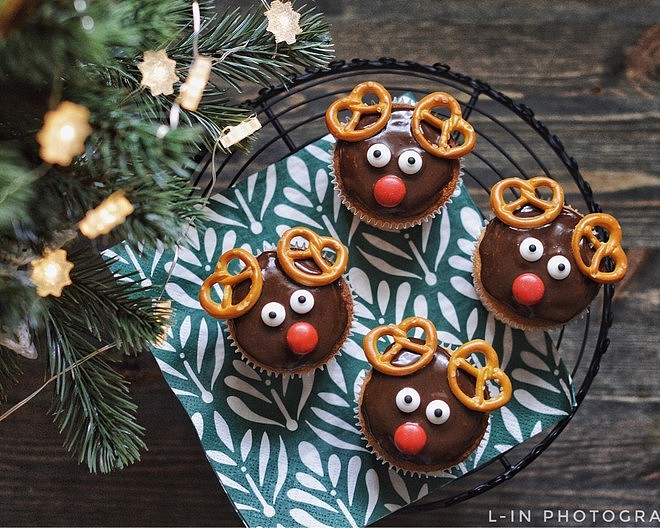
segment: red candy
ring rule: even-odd
[[[542,300],[545,290],[544,284],[540,277],[532,273],[525,273],[517,276],[512,285],[512,293],[515,300],[520,304],[527,306],[533,306]]]
[[[403,200],[407,191],[406,186],[402,179],[394,175],[387,175],[380,178],[375,184],[373,188],[374,199],[383,207],[394,207],[400,204]]]
[[[294,354],[301,355],[305,355],[313,351],[317,346],[319,338],[318,333],[314,326],[306,322],[296,322],[288,330],[286,336],[287,345]]]
[[[400,452],[407,455],[415,455],[421,452],[426,445],[427,437],[423,428],[417,423],[408,422],[399,426],[394,433],[394,441],[395,445]]]

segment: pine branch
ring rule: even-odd
[[[29,217],[25,214],[25,210],[33,196],[33,183],[36,178],[34,174],[27,166],[18,152],[17,145],[5,141],[0,146],[0,233],[5,232],[11,224],[17,221],[29,222]]]
[[[22,373],[18,361],[19,356],[15,353],[0,345],[0,400],[6,400],[10,386],[15,385]]]
[[[79,462],[85,462],[92,472],[108,472],[139,460],[140,450],[146,447],[142,439],[143,428],[135,422],[136,407],[128,393],[128,383],[111,366],[107,353],[97,355],[86,361],[87,356],[102,345],[111,336],[117,348],[125,353],[137,353],[160,334],[169,316],[167,312],[152,305],[150,292],[129,277],[114,277],[109,270],[109,264],[87,250],[71,251],[70,258],[75,264],[72,274],[73,284],[65,289],[61,298],[48,298],[48,314],[45,323],[50,375],[56,376],[52,411],[67,450],[74,452]]]
[[[296,43],[289,45],[284,43],[276,44],[273,35],[266,31],[267,21],[263,14],[263,6],[258,6],[243,15],[240,9],[225,12],[215,20],[209,20],[202,29],[199,39],[199,52],[214,58],[213,72],[229,85],[239,91],[242,81],[268,87],[274,81],[287,83],[291,77],[303,70],[311,70],[325,67],[333,57],[333,45],[328,35],[329,27],[322,17],[312,8],[301,8],[300,26],[304,31],[296,37]],[[172,49],[172,56],[180,60],[189,55],[192,44],[191,36]]]

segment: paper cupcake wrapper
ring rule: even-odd
[[[571,379],[548,335],[541,333],[524,333],[498,323],[482,306],[473,287],[471,255],[485,221],[462,184],[458,186],[449,206],[429,221],[405,231],[382,231],[361,222],[345,208],[334,191],[328,169],[334,139],[325,137],[210,199],[207,212],[209,222],[189,231],[187,246],[180,249],[177,260],[172,250],[138,254],[122,243],[106,253],[117,258],[117,272],[139,272],[147,284],[163,285],[176,313],[166,341],[152,351],[165,378],[191,418],[213,470],[247,526],[359,526],[369,524],[452,481],[556,423],[570,412],[575,401]],[[438,329],[439,341],[452,348],[473,338],[483,338],[492,343],[513,384],[513,398],[504,408],[491,413],[489,437],[462,463],[438,477],[407,476],[390,469],[369,451],[354,420],[359,376],[369,367],[360,345],[367,330],[384,323],[397,322],[413,314],[430,318]],[[271,376],[249,367],[229,343],[225,323],[208,316],[198,303],[199,288],[225,250],[243,246],[256,254],[276,244],[283,231],[297,224],[309,227],[321,234],[335,236],[349,248],[348,278],[356,299],[353,332],[338,355],[322,369],[300,377]]]

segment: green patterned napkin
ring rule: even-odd
[[[138,255],[122,244],[107,253],[118,258],[118,272],[138,271],[147,283],[163,285],[175,311],[174,323],[168,333],[168,341],[152,350],[164,376],[190,416],[210,462],[224,488],[247,526],[360,526],[368,524],[446,484],[554,424],[568,413],[575,401],[570,377],[546,334],[518,332],[495,321],[481,305],[472,284],[472,253],[484,221],[464,186],[460,183],[445,211],[423,225],[400,232],[381,231],[360,222],[338,201],[329,173],[334,138],[325,137],[210,199],[207,223],[188,232],[188,247],[182,247],[176,259],[170,250]],[[405,475],[389,469],[368,450],[356,424],[356,395],[362,374],[368,366],[361,349],[362,337],[375,325],[398,322],[413,314],[430,318],[438,328],[440,341],[452,347],[474,338],[485,338],[499,353],[501,365],[513,382],[513,398],[504,408],[491,413],[489,429],[479,447],[465,461],[439,477]],[[348,276],[357,303],[352,334],[337,357],[322,370],[300,377],[271,376],[250,368],[227,340],[225,323],[208,316],[197,301],[199,288],[225,250],[240,246],[257,253],[275,246],[282,232],[296,224],[313,228],[318,234],[335,236],[349,248]]]

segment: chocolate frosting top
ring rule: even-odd
[[[404,376],[391,376],[372,369],[363,384],[359,411],[364,432],[376,452],[386,461],[397,467],[419,472],[434,472],[454,466],[463,460],[477,447],[487,427],[488,413],[471,410],[464,406],[452,393],[447,380],[448,351],[438,346],[434,357],[429,364],[414,373]],[[424,429],[427,439],[426,445],[418,454],[408,455],[399,451],[394,442],[395,431],[400,425],[409,422],[417,423]],[[413,388],[420,395],[420,405],[415,411],[407,413],[400,410],[396,403],[397,392],[405,388]],[[433,424],[426,417],[427,406],[436,400],[445,401],[450,410],[449,420],[441,424]],[[467,395],[475,395],[475,379],[460,370],[457,375],[459,386]],[[424,341],[411,339],[420,343]]]
[[[582,216],[568,207],[564,207],[561,213],[553,222],[537,228],[525,229],[515,228],[505,224],[495,217],[486,227],[478,247],[481,268],[480,279],[485,292],[512,312],[520,317],[555,324],[561,324],[567,322],[586,309],[598,293],[600,285],[581,273],[577,265],[571,249],[571,241],[574,228]],[[512,285],[515,279],[523,273],[533,273],[543,281],[545,292],[542,299],[536,305],[528,306],[518,303],[512,294]],[[537,239],[543,244],[543,253],[541,258],[533,263],[521,257],[520,245],[529,236]],[[549,259],[559,254],[567,258],[571,269],[568,276],[560,281],[549,274],[548,267]],[[526,206],[518,213],[522,216],[531,216],[535,214],[533,206]],[[583,244],[581,247],[587,261],[594,252]]]
[[[284,373],[296,373],[317,367],[324,363],[337,352],[348,334],[352,318],[352,299],[348,285],[343,277],[325,286],[311,287],[301,285],[285,275],[278,261],[276,251],[268,251],[258,255],[257,260],[262,270],[263,286],[261,296],[249,312],[228,322],[229,329],[236,344],[247,358],[257,365],[267,370]],[[312,352],[304,355],[297,355],[290,351],[286,339],[287,330],[296,322],[307,322],[313,325],[318,334],[318,344]],[[306,290],[314,297],[314,305],[310,312],[304,314],[296,313],[290,306],[291,295],[298,290]],[[277,302],[282,306],[285,313],[284,321],[280,325],[273,327],[267,325],[263,322],[261,313],[264,306],[271,302]],[[240,302],[248,292],[249,280],[234,287],[234,303]],[[319,268],[311,261],[299,260],[296,265],[304,267],[309,273],[319,273]]]
[[[395,104],[389,121],[384,129],[369,139],[357,142],[337,141],[334,154],[334,168],[338,186],[347,201],[360,212],[387,220],[406,221],[430,214],[439,208],[451,195],[455,188],[460,170],[460,162],[456,159],[445,159],[434,156],[424,150],[412,136],[410,125],[413,107],[409,105]],[[402,179],[406,186],[406,195],[399,205],[392,207],[382,207],[374,197],[373,189],[376,182],[384,175],[395,175]],[[378,168],[371,165],[367,160],[367,152],[370,147],[378,143],[386,145],[391,153],[391,159],[385,166]],[[416,174],[406,174],[399,167],[399,157],[408,151],[413,151],[419,154],[422,160],[422,168]],[[437,143],[441,133],[423,122],[422,128],[426,137]],[[376,121],[377,117],[370,115],[362,118],[357,128],[362,128]]]

